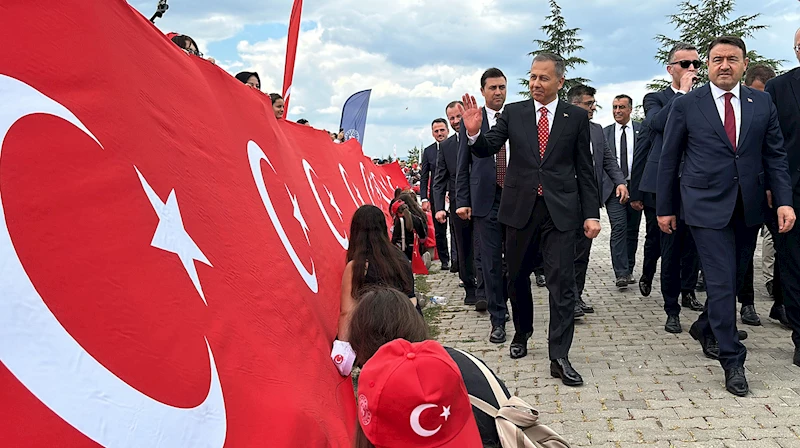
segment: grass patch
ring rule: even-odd
[[[442,306],[432,306],[428,305],[423,311],[423,316],[428,328],[429,338],[436,340],[440,334],[439,323],[439,318],[442,311]]]
[[[415,284],[415,292],[424,294],[429,295],[431,291],[431,288],[427,281],[427,276],[421,275],[416,275],[414,280]]]

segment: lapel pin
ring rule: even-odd
[[[570,116],[566,113],[563,114],[565,118],[568,118]]]
[[[752,98],[747,98],[748,102],[752,103],[753,102]]]

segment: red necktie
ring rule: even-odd
[[[504,185],[504,179],[506,172],[507,163],[506,162],[506,148],[505,144],[499,149],[501,150],[497,153],[496,162],[496,182],[498,186],[502,188]],[[500,113],[496,113],[495,117],[496,121],[500,117]]]
[[[735,152],[737,148],[736,131],[736,124],[734,110],[731,101],[733,94],[729,92],[724,94],[725,101],[724,114],[725,118],[724,123],[724,128],[727,135],[730,141]]]
[[[545,150],[547,146],[549,137],[549,131],[548,111],[546,107],[541,107],[540,110],[541,116],[538,122],[538,134],[540,158],[543,161]],[[539,184],[537,192],[539,196],[543,196],[543,189],[541,184]],[[541,161],[540,164],[541,167]]]

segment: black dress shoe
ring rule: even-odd
[[[707,337],[702,334],[696,322],[690,328],[689,334],[694,339],[700,342],[704,355],[710,359],[718,360],[719,354],[719,347],[717,341],[713,337]]]
[[[628,287],[628,283],[626,275],[621,277],[616,278],[616,286],[620,289],[625,289]]]
[[[574,313],[574,318],[578,318],[586,316],[585,315],[585,313],[581,307],[578,303],[575,304]]]
[[[682,307],[690,309],[694,311],[703,311],[704,307],[696,298],[694,291],[686,291],[681,293],[682,297]]]
[[[516,333],[511,342],[510,347],[510,357],[513,359],[517,359],[525,357],[527,354],[527,342],[530,335],[526,334]]]
[[[497,344],[502,343],[506,341],[506,332],[504,326],[497,326],[492,328],[490,338],[490,342]]]
[[[536,275],[536,283],[537,287],[542,287],[546,286],[546,281],[545,276],[540,274],[541,275]]]
[[[628,284],[635,284],[636,282],[636,281],[631,273],[627,277]]]
[[[465,286],[464,282],[462,281],[460,281],[458,285],[460,288],[464,288]]]
[[[697,283],[696,284],[695,291],[700,292],[705,292],[706,290],[706,286],[705,282],[704,273],[700,270],[698,277]]]
[[[577,302],[579,306],[584,313],[594,313],[595,311],[593,307],[585,302],[582,298],[579,298]]]
[[[748,338],[748,334],[746,331],[742,330],[737,330],[739,340],[742,341],[746,340]]]
[[[652,280],[648,278],[647,279],[644,275],[640,278],[639,283],[639,288],[641,293],[644,297],[648,297],[651,293],[652,289]]]
[[[488,307],[488,302],[484,299],[479,299],[475,304],[475,311],[479,312],[483,312],[487,311]]]
[[[468,306],[472,306],[476,305],[478,301],[477,297],[473,294],[467,294],[467,295],[464,300],[464,305]]]
[[[741,309],[740,314],[742,323],[747,325],[756,326],[761,326],[762,324],[760,318],[757,313],[755,309],[754,305],[744,305]]]
[[[454,265],[450,266],[450,272],[453,273],[457,273],[459,272],[459,268],[457,264],[452,264]]]
[[[766,282],[765,286],[770,297],[774,297],[774,284],[773,280],[769,280],[771,281]]]
[[[561,379],[563,384],[567,386],[579,386],[583,385],[583,380],[580,374],[576,371],[574,369],[567,358],[560,358],[552,361],[551,360],[550,371],[552,377]]]
[[[795,350],[793,358],[793,364],[799,367],[800,367],[800,347],[796,347]]]
[[[777,320],[785,327],[789,328],[789,323],[788,319],[784,305],[774,304],[771,309],[769,315],[770,318]]]
[[[675,334],[681,333],[682,329],[679,316],[677,315],[670,315],[667,319],[665,326],[665,331]]]
[[[450,266],[449,263],[442,263],[441,267],[441,271],[446,271],[450,270]]]
[[[745,371],[744,367],[733,367],[725,370],[726,388],[732,394],[742,397],[746,396],[750,390],[745,375]]]

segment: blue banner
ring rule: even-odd
[[[363,145],[367,114],[371,89],[358,92],[352,95],[344,104],[340,126],[344,133],[344,140],[346,141],[352,138],[356,138],[363,147]]]

